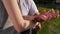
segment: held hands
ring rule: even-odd
[[[47,22],[53,19],[59,18],[59,11],[57,9],[56,11],[53,9],[49,10],[48,13],[45,9],[41,11],[39,15],[38,15],[32,20],[35,22],[39,22],[41,25],[43,22]],[[37,24],[35,28],[36,31],[38,31],[42,28],[39,26],[38,25],[40,24]]]
[[[33,21],[38,22],[44,22],[42,21],[46,22],[56,18],[59,18],[59,11],[57,9],[56,11],[53,9],[52,9],[47,12],[46,11],[45,9],[41,11],[39,15],[36,16],[33,20]]]

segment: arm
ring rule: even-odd
[[[29,3],[30,3],[30,9],[29,9],[29,14],[28,14],[29,16],[23,16],[24,17],[24,19],[31,20],[34,18],[34,16],[39,15],[39,13],[38,10],[33,0],[29,0]],[[33,15],[34,15],[34,16]]]
[[[37,16],[24,16],[22,17],[26,20],[30,20],[30,21],[36,17]]]
[[[32,16],[24,16],[22,17],[26,20],[30,20],[30,21],[36,17],[38,14],[39,16],[39,12],[37,12]]]
[[[33,24],[29,22],[31,21],[25,20],[24,20],[21,14],[21,12],[17,2],[17,0],[2,0],[4,5],[6,9],[8,14],[12,20],[13,22],[14,28],[19,32],[23,31],[22,30],[31,28],[33,25],[30,24]]]

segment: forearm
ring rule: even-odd
[[[31,21],[25,21],[22,16],[21,13],[20,9],[19,8],[16,0],[3,0],[3,3],[6,9],[8,14],[12,20],[14,26],[17,31],[19,32],[25,29],[29,29],[30,28],[32,23],[29,22]],[[27,25],[27,23],[28,23],[28,24]]]
[[[22,17],[26,20],[30,20],[30,21],[34,19],[36,16],[24,16]]]
[[[31,20],[35,18],[35,17],[41,13],[37,12],[32,16],[24,16],[22,17],[26,20]]]
[[[11,5],[10,1],[12,0],[3,0],[3,3],[7,11],[7,12],[11,19],[13,23],[14,27],[18,32],[22,30],[22,26],[18,24],[18,22],[15,16],[15,14],[14,14],[12,9],[13,9],[11,6]]]
[[[13,15],[15,17],[19,24],[21,24],[22,20],[24,23],[24,20],[21,14],[21,12],[18,6],[17,0],[3,0],[4,5],[7,11],[7,12],[11,18],[11,15]],[[11,13],[12,13],[13,14],[11,14]]]

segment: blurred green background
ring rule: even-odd
[[[57,19],[55,19],[50,21],[43,24],[41,30],[37,33],[40,34],[60,34],[60,17]],[[46,1],[44,0],[34,0],[37,6],[39,11],[42,11],[40,10],[44,9],[48,10],[54,8],[52,9],[59,10],[60,11],[60,7],[59,3],[55,3],[55,1],[53,0],[51,0],[47,2],[47,0]],[[59,13],[60,13],[60,12],[59,12]]]

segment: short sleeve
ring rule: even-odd
[[[33,0],[30,0],[31,6],[30,5],[29,15],[33,15],[38,12],[38,10],[36,5]]]

